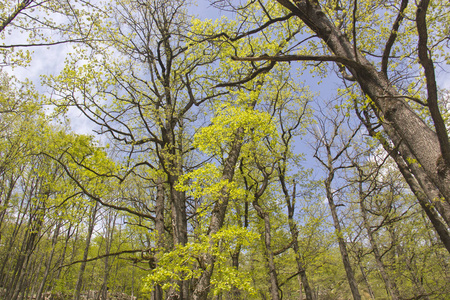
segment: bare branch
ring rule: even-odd
[[[404,17],[404,12],[408,4],[408,0],[402,0],[402,1],[399,12],[395,21],[392,28],[391,33],[386,44],[382,57],[382,63],[381,70],[387,77],[387,71],[389,56],[393,45],[398,35],[398,31],[400,24]]]
[[[350,59],[344,57],[334,56],[325,56],[303,55],[288,55],[270,56],[265,54],[257,57],[242,57],[232,56],[231,58],[236,61],[266,61],[279,62],[302,61],[308,61],[333,62],[340,63],[349,67],[360,69],[362,68],[361,64]]]

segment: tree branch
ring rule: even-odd
[[[361,69],[362,65],[355,61],[344,57],[334,56],[325,56],[303,55],[288,55],[270,56],[265,54],[257,57],[242,57],[232,56],[231,58],[236,61],[253,61],[251,62],[260,61],[285,62],[296,61],[307,61],[334,62],[343,64],[343,65],[357,69]]]
[[[389,56],[393,45],[398,35],[398,31],[400,24],[404,17],[404,12],[408,4],[408,0],[402,0],[402,1],[399,12],[395,21],[392,28],[391,33],[386,44],[382,57],[381,71],[387,76],[387,71]]]

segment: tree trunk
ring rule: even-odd
[[[411,264],[411,260],[414,256],[414,253],[409,259],[401,244],[398,240],[397,235],[395,231],[392,226],[388,226],[387,229],[390,235],[396,251],[397,255],[396,259],[401,259],[402,263],[404,263],[406,268],[409,272],[411,276],[412,281],[415,286],[411,291],[415,297],[412,298],[429,300],[428,294],[426,292],[422,282],[418,277],[416,271],[412,268]]]
[[[75,230],[71,233],[72,224],[70,224],[68,229],[67,230],[67,234],[65,238],[64,247],[63,247],[61,255],[59,259],[59,263],[58,267],[57,272],[54,278],[54,284],[55,282],[55,281],[59,280],[64,262],[67,249],[68,243]],[[74,241],[76,244],[76,239]],[[53,290],[53,285],[52,288]]]
[[[447,226],[440,220],[439,216],[436,212],[434,206],[436,206],[446,224],[449,225],[449,215],[450,209],[447,210],[448,202],[441,202],[441,198],[438,190],[435,189],[422,169],[415,164],[408,165],[400,155],[396,149],[394,149],[390,146],[388,141],[381,137],[378,139],[383,147],[395,161],[398,168],[411,190],[416,197],[420,205],[426,214],[447,250],[450,254],[450,234]],[[368,122],[363,120],[364,124],[372,137],[375,137],[376,133]],[[415,177],[410,170],[411,169],[415,169]],[[424,188],[419,184],[418,180],[426,187]],[[411,154],[406,150],[406,155]]]
[[[99,294],[101,300],[107,300],[108,296],[108,289],[109,291],[108,283],[110,272],[110,259],[109,255],[111,250],[111,247],[113,240],[115,226],[117,214],[118,213],[114,211],[110,211],[106,217],[105,240],[105,255],[108,255],[104,259],[104,263],[103,282],[101,290]]]
[[[285,179],[285,168],[279,167],[279,178],[281,185],[285,198],[287,204],[288,212],[288,219],[291,236],[293,243],[292,247],[294,251],[297,264],[297,268],[301,281],[300,290],[303,286],[305,292],[306,300],[314,300],[313,293],[307,277],[305,267],[302,261],[299,244],[298,243],[298,230],[294,220],[295,206],[296,185],[295,181],[292,194],[292,201],[291,201],[289,193]]]
[[[9,240],[7,248],[6,253],[12,253],[11,251],[16,243],[16,239],[19,233],[23,223],[25,219],[25,217],[28,212],[30,205],[30,201],[27,201],[27,196],[25,192],[22,196],[18,210],[17,216],[13,231]],[[12,278],[4,276],[8,273],[13,274],[11,269],[13,266],[13,264],[7,264],[10,260],[8,256],[5,256],[4,260],[0,264],[1,265],[0,272],[0,286],[8,286],[8,280]],[[8,265],[9,271],[5,272],[6,265],[7,267]],[[20,246],[15,246],[18,247]]]
[[[243,222],[240,216],[241,216],[241,210],[239,204],[236,205],[236,210],[238,217],[239,215],[238,221],[239,219],[240,226],[247,229],[249,224],[248,219],[248,211],[249,205],[248,201],[244,201],[244,218]],[[241,249],[241,244],[237,244],[237,245],[232,254],[231,253],[232,265],[237,271],[239,268],[239,261]],[[231,292],[231,299],[240,299],[241,297],[241,292],[238,286],[233,286]],[[242,164],[240,164],[240,169],[242,174]],[[248,187],[246,184],[246,188]]]
[[[89,250],[91,239],[93,232],[95,224],[96,215],[98,210],[98,202],[95,202],[95,203],[91,208],[89,215],[89,224],[88,229],[83,256],[83,261],[81,262],[76,285],[73,298],[75,300],[80,300],[80,296],[83,282],[83,277],[86,266],[86,261],[88,257]]]
[[[44,291],[44,289],[50,269],[53,258],[55,252],[57,241],[59,234],[61,224],[61,220],[58,220],[54,230],[54,232],[52,240],[52,249],[47,261],[41,284],[40,285],[36,298],[36,300],[41,300],[42,294]]]
[[[225,186],[221,191],[212,211],[208,234],[210,238],[211,249],[215,242],[211,237],[219,231],[222,227],[224,222],[229,200],[229,189]],[[205,253],[200,259],[203,266],[203,271],[194,290],[192,300],[206,300],[210,287],[210,280],[214,270],[215,257],[210,253]],[[235,168],[237,164],[243,142],[244,128],[238,128],[231,148],[226,159],[221,179],[225,181],[232,182],[234,176]]]
[[[276,268],[274,260],[274,252],[272,249],[271,239],[271,235],[270,214],[264,211],[260,205],[259,200],[264,193],[268,185],[269,178],[268,174],[261,170],[264,178],[261,187],[255,191],[254,198],[252,204],[256,211],[259,218],[263,220],[264,224],[264,239],[266,259],[269,272],[269,288],[271,295],[271,300],[280,300],[279,287],[277,275]]]
[[[377,268],[385,284],[386,290],[391,299],[396,300],[400,299],[399,294],[397,287],[395,283],[389,276],[387,272],[384,264],[382,261],[378,245],[375,239],[374,234],[372,230],[368,221],[367,211],[364,202],[364,197],[362,194],[362,181],[359,182],[360,196],[360,204],[361,212],[363,220],[363,225],[367,232],[372,251],[376,262]],[[362,180],[361,176],[359,180]]]
[[[8,288],[9,293],[6,298],[12,300],[16,300],[24,287],[25,276],[27,275],[28,269],[28,265],[30,261],[31,256],[34,250],[36,241],[42,225],[43,219],[40,215],[31,215],[30,218],[29,226],[23,243],[21,252],[19,256],[11,282]]]
[[[155,220],[155,227],[157,234],[157,247],[159,252],[164,251],[165,247],[165,235],[164,214],[165,204],[164,187],[164,183],[163,178],[159,177],[158,176],[156,184],[157,193],[156,197],[155,214],[156,215]],[[156,285],[153,295],[153,300],[163,300],[163,293],[162,289],[160,285]]]
[[[332,166],[329,166],[329,174],[325,182],[326,191],[328,203],[331,211],[333,222],[335,228],[339,246],[340,251],[343,263],[346,273],[348,282],[354,299],[357,300],[361,300],[361,298],[358,287],[350,261],[347,249],[345,240],[344,240],[336,207],[332,191],[331,184],[332,180],[334,176],[334,171]]]
[[[274,253],[272,249],[271,240],[271,233],[270,218],[269,213],[263,211],[257,202],[254,201],[253,204],[258,213],[259,217],[264,220],[264,239],[266,256],[267,264],[269,272],[269,288],[272,300],[279,300],[280,298],[278,287],[278,281],[275,263],[274,260]]]

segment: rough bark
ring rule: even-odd
[[[394,160],[400,172],[417,199],[420,205],[426,214],[447,250],[450,254],[450,233],[448,229],[450,208],[448,210],[448,203],[440,200],[441,198],[439,192],[429,180],[422,168],[416,164],[407,164],[396,148],[391,147],[388,141],[382,137],[378,136],[378,139],[383,147]],[[373,137],[377,136],[375,131],[368,121],[361,118],[369,133]],[[436,207],[447,226],[441,220],[435,209]],[[405,148],[406,154],[409,154],[409,150]],[[415,175],[410,171],[415,170]]]

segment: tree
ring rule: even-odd
[[[393,144],[401,159],[398,163],[405,163],[410,169],[431,203],[438,203],[441,196],[449,203],[450,195],[450,149],[446,127],[440,111],[433,59],[439,55],[448,59],[443,45],[446,35],[444,30],[439,30],[432,36],[428,36],[428,28],[443,28],[448,3],[439,3],[430,5],[429,1],[422,1],[413,7],[407,0],[401,2],[400,8],[383,0],[375,3],[352,1],[329,1],[322,5],[317,1],[299,1],[280,0],[263,2],[251,2],[244,8],[233,8],[243,15],[250,16],[243,20],[254,18],[253,7],[260,12],[259,19],[262,25],[254,27],[245,32],[238,32],[231,36],[222,34],[216,35],[222,38],[232,40],[257,34],[278,38],[270,33],[277,28],[285,26],[287,30],[293,30],[287,24],[293,19],[298,21],[307,37],[300,41],[293,39],[291,45],[280,52],[269,51],[252,53],[252,58],[237,49],[233,60],[252,62],[268,62],[261,66],[261,70],[278,62],[305,61],[318,62],[335,62],[342,73],[343,80],[357,83],[367,99],[358,103],[362,110],[373,113],[376,120],[383,128],[385,134]],[[411,64],[402,70],[414,69],[408,73],[426,87],[426,96],[421,95],[419,87],[406,77],[402,78],[400,68],[406,64]],[[377,28],[382,34],[383,43],[369,39],[372,33],[364,32],[368,28]],[[371,11],[375,14],[385,9],[385,23],[377,22],[377,18],[369,18],[366,12]],[[414,108],[415,103],[423,104],[419,111]],[[416,71],[423,67],[424,77]],[[423,110],[430,118],[421,118]],[[448,207],[444,207],[442,213],[447,214]],[[307,41],[311,47],[303,46]],[[317,54],[310,54],[314,48]],[[410,49],[418,49],[410,54]],[[252,80],[251,75],[244,80]],[[275,3],[283,7],[281,10]],[[225,1],[218,1],[224,5]]]
[[[168,243],[158,238],[159,251],[178,246],[184,246],[188,241],[187,200],[184,192],[178,191],[175,187],[183,174],[192,167],[190,160],[193,150],[191,143],[194,130],[188,121],[203,123],[203,111],[208,112],[205,104],[226,93],[208,89],[212,85],[196,71],[215,57],[201,56],[196,48],[190,47],[188,34],[189,21],[186,15],[185,1],[159,1],[153,2],[131,1],[114,1],[103,7],[104,18],[96,24],[95,33],[99,41],[80,48],[77,53],[58,77],[50,77],[47,82],[61,97],[61,101],[54,103],[62,107],[76,106],[84,115],[97,125],[99,133],[108,135],[121,155],[129,159],[124,163],[122,172],[115,174],[119,182],[123,182],[129,176],[137,176],[147,180],[157,192],[158,197],[151,205],[157,214],[147,214],[146,218],[153,220],[161,238],[165,235],[166,228],[164,219],[165,201],[170,207],[170,232],[173,240]],[[171,291],[183,299],[189,298],[188,282],[180,282],[180,291]],[[111,24],[118,25],[118,30],[114,29]],[[84,64],[84,60],[88,60],[90,64]]]
[[[349,154],[352,150],[351,145],[352,141],[358,133],[360,126],[352,127],[344,112],[333,113],[329,111],[320,111],[320,115],[316,119],[318,123],[317,130],[312,131],[315,139],[314,150],[314,157],[320,162],[326,173],[324,181],[324,185],[326,192],[326,196],[330,209],[336,236],[338,242],[343,264],[346,272],[348,282],[354,299],[361,299],[361,297],[358,286],[348,253],[348,248],[341,223],[342,221],[338,214],[337,208],[345,205],[341,203],[337,203],[339,200],[339,195],[342,191],[343,187],[337,188],[333,187],[333,180],[337,178],[338,172],[353,167],[351,161],[345,161],[345,156]]]
[[[3,4],[0,35],[15,34],[21,28],[32,36],[22,46],[7,38],[3,47],[49,45],[76,40],[60,74],[42,77],[51,96],[41,97],[28,83],[18,83],[0,74],[0,298],[17,299],[56,297],[76,298],[107,298],[119,291],[145,299],[275,299],[368,298],[442,298],[450,294],[443,275],[448,271],[450,205],[445,185],[448,181],[444,125],[448,125],[448,92],[434,85],[435,69],[449,59],[444,46],[448,39],[446,23],[448,4],[440,4],[361,0],[315,1],[245,1],[234,7],[234,1],[213,1],[217,6],[237,12],[233,17],[201,21],[190,17],[188,3],[182,0],[160,1],[124,0],[105,1],[41,1],[29,0]],[[328,105],[294,80],[293,67],[298,67],[301,75],[308,69],[329,83],[334,72],[339,78],[338,101]],[[96,137],[70,133],[64,119],[74,107],[90,120],[102,141],[97,143]],[[302,169],[305,132],[311,133],[314,155],[322,166],[324,181],[311,180],[312,171]],[[424,154],[424,139],[428,139],[433,150]],[[52,114],[42,112],[41,105],[53,105]],[[319,111],[313,121],[309,103]],[[412,132],[419,135],[417,139],[407,136]]]

